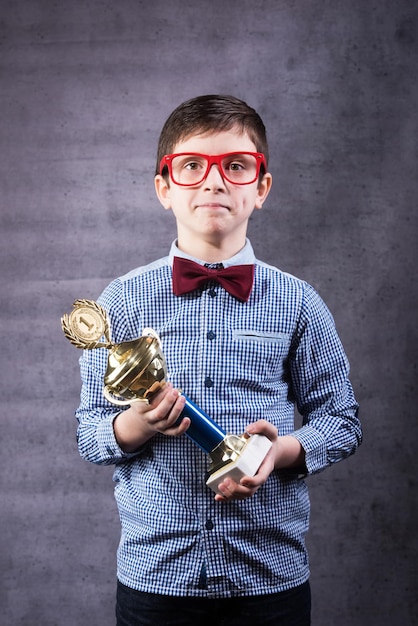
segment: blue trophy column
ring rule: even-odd
[[[216,447],[225,439],[226,433],[203,411],[197,406],[185,395],[186,403],[182,413],[181,417],[190,417],[191,423],[185,434],[205,452],[209,454]]]

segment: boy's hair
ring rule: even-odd
[[[228,131],[237,126],[241,132],[246,132],[258,151],[264,154],[268,163],[268,146],[265,126],[257,112],[243,101],[229,95],[205,95],[188,100],[177,107],[166,120],[159,138],[156,168],[156,174],[159,174],[160,162],[164,155],[172,153],[177,143],[191,136],[208,132],[217,132]]]

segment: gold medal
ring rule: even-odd
[[[108,348],[112,346],[110,339],[110,325],[106,311],[98,304],[91,300],[79,299],[74,302],[73,309],[69,315],[65,314],[61,319],[61,326],[67,338],[72,344],[81,349]],[[103,336],[106,342],[99,341]]]

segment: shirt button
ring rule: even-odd
[[[209,340],[213,340],[215,337],[216,336],[214,332],[213,331],[209,331],[207,334],[207,339]]]
[[[214,524],[213,524],[212,520],[208,519],[210,520],[207,520],[205,526],[206,530],[212,530],[214,528]]]
[[[206,377],[204,383],[207,388],[213,387],[214,383],[212,379],[210,377]]]
[[[208,290],[208,295],[212,298],[216,297],[217,294],[215,289],[212,288]]]

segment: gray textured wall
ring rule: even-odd
[[[91,466],[77,457],[74,414],[79,394],[78,352],[65,340],[58,321],[77,297],[96,298],[110,279],[165,253],[174,235],[174,221],[158,204],[153,191],[154,156],[160,127],[173,108],[188,97],[210,92],[233,93],[258,108],[269,130],[274,187],[264,210],[253,217],[249,233],[258,256],[313,283],[333,312],[352,365],[352,378],[361,407],[366,442],[355,457],[309,480],[313,504],[309,542],[312,566],[313,612],[315,626],[387,626],[417,624],[417,493],[416,489],[417,389],[416,273],[417,213],[418,2],[411,0],[216,0],[205,2],[110,0],[2,0],[0,8],[1,346],[0,621],[7,626],[109,626],[113,624],[115,557],[119,528],[112,490],[111,469]]]

